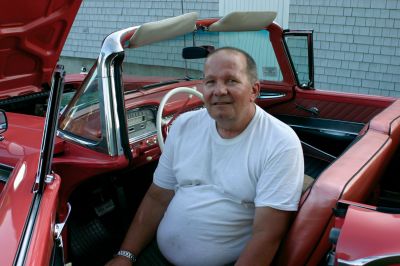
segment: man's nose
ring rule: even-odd
[[[222,82],[218,82],[215,87],[214,90],[214,95],[219,96],[226,95],[228,93],[228,89],[226,85]]]

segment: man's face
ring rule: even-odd
[[[211,117],[218,122],[229,123],[234,127],[246,120],[250,120],[253,114],[254,104],[259,88],[259,83],[253,84],[250,81],[246,71],[246,59],[242,54],[232,51],[221,50],[217,52],[209,57],[205,63],[204,72],[204,97],[205,105]]]

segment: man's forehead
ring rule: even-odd
[[[217,69],[219,73],[210,73],[213,74],[218,74],[225,71],[226,72],[240,69],[241,70],[246,71],[246,62],[245,57],[241,54],[237,52],[233,51],[228,51],[228,53],[222,53],[226,51],[225,50],[216,52],[219,54],[213,54],[208,57],[204,65],[204,72],[208,72],[206,70],[215,71],[215,69],[211,69],[217,64],[218,64],[218,69]]]
[[[207,68],[205,69],[204,74],[204,78],[207,79],[221,78],[223,79],[236,78],[243,77],[245,74],[245,70],[244,68],[240,68],[242,69],[236,67],[230,66],[231,67],[218,68],[218,70],[216,72],[215,69]]]

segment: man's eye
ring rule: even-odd
[[[226,82],[229,84],[236,84],[237,82],[237,80],[231,79],[230,79]]]
[[[215,83],[214,80],[207,80],[206,82],[205,80],[205,84],[208,86],[213,85]]]

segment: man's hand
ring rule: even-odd
[[[242,265],[261,265],[265,266],[270,264],[279,246],[280,242],[284,236],[288,228],[292,212],[279,210],[268,207],[256,207],[255,216],[253,224],[253,232],[252,237],[241,254],[235,265],[237,266]]]

